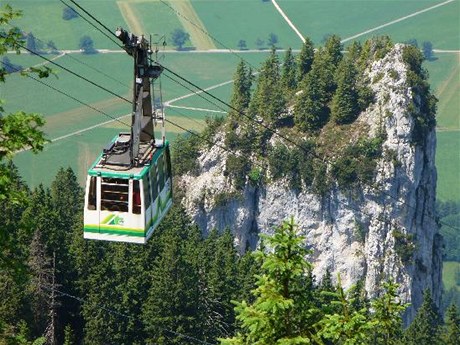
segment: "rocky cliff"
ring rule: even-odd
[[[406,321],[413,319],[416,310],[422,303],[423,291],[428,288],[432,290],[434,300],[439,302],[441,291],[441,251],[442,241],[435,218],[436,171],[435,164],[436,135],[433,127],[424,133],[422,141],[415,142],[416,118],[423,110],[420,97],[408,84],[408,65],[403,62],[403,45],[396,45],[384,58],[374,61],[366,71],[376,100],[361,114],[355,122],[365,128],[368,136],[373,138],[379,132],[385,134],[382,146],[384,153],[378,160],[372,183],[359,185],[351,189],[342,189],[335,183],[326,194],[320,195],[307,188],[301,191],[291,190],[287,179],[273,180],[256,186],[246,183],[244,190],[222,202],[216,202],[216,195],[231,195],[233,186],[224,172],[228,152],[222,148],[225,134],[220,132],[214,139],[222,144],[200,151],[198,175],[194,176],[186,174],[179,178],[179,184],[185,192],[183,202],[188,212],[205,233],[214,227],[221,229],[228,227],[233,231],[241,247],[256,247],[260,233],[268,233],[283,220],[293,216],[313,253],[310,259],[314,265],[314,273],[320,280],[326,269],[339,274],[346,289],[359,279],[363,279],[370,298],[380,293],[381,282],[390,278],[398,283],[400,296],[411,305],[406,314]]]

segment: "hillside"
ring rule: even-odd
[[[241,92],[245,73],[237,70],[231,113],[228,120],[213,123],[200,144],[192,136],[190,150],[180,151],[176,162],[191,163],[187,172],[182,171],[178,183],[183,192],[183,202],[189,214],[205,233],[214,228],[231,228],[242,250],[247,247],[256,248],[260,232],[270,232],[273,227],[292,215],[306,237],[306,245],[313,249],[314,273],[319,281],[327,270],[340,274],[343,285],[348,287],[362,279],[370,296],[378,295],[383,282],[391,278],[400,284],[400,294],[411,306],[407,313],[407,320],[411,320],[422,302],[424,289],[431,289],[436,302],[440,302],[442,244],[435,218],[436,169],[434,163],[436,144],[434,113],[436,99],[431,95],[421,63],[422,59],[417,49],[399,44],[393,46],[386,37],[370,40],[361,46],[355,45],[348,56],[342,56],[333,37],[315,53],[309,70],[289,88],[286,83],[290,58],[287,54],[282,67],[273,54],[263,65],[252,96]]]

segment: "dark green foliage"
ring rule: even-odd
[[[199,153],[201,146],[201,140],[199,136],[193,135],[185,135],[177,137],[172,146],[172,156],[171,156],[173,171],[174,176],[180,176],[189,173],[193,175],[197,175],[199,166],[197,158],[199,157]]]
[[[338,59],[338,56],[332,55],[335,51],[329,51],[324,48],[320,48],[315,54],[311,70],[305,77],[300,85],[301,92],[297,99],[294,108],[294,119],[297,126],[303,131],[316,131],[322,128],[328,122],[330,113],[329,104],[336,87],[334,80],[334,72],[336,67],[333,63],[333,59]]]
[[[406,345],[434,344],[440,344],[439,339],[441,328],[440,328],[442,321],[437,308],[432,299],[430,290],[427,289],[424,294],[424,298],[422,306],[418,309],[416,317],[406,331],[404,336]]]
[[[23,68],[21,65],[13,64],[7,56],[4,56],[2,59],[2,64],[5,70],[8,74],[17,72],[22,70]]]
[[[226,175],[230,178],[233,183],[234,188],[237,190],[243,190],[245,186],[246,182],[246,177],[250,170],[250,163],[245,155],[241,155],[229,154],[227,157],[225,171]]]
[[[268,37],[268,38],[267,42],[269,46],[270,46],[276,47],[276,43],[277,44],[279,40],[278,41],[278,36],[276,34],[272,33],[270,33]]]
[[[300,82],[304,77],[311,69],[313,63],[314,57],[314,48],[313,43],[310,38],[306,37],[301,49],[301,50],[298,56],[298,72],[297,76],[298,78],[298,82]]]
[[[345,59],[340,62],[335,75],[335,80],[337,85],[337,89],[332,99],[331,112],[332,119],[338,124],[347,124],[353,122],[359,114],[359,108],[358,99],[359,97],[357,89],[357,71],[354,66],[353,62],[347,59]]]
[[[63,8],[62,17],[62,19],[66,20],[70,20],[78,17],[78,13],[72,8],[67,6]]]
[[[452,304],[447,311],[445,318],[445,325],[442,336],[442,340],[444,345],[456,345],[460,339],[460,317],[457,306],[454,304]]]
[[[336,35],[332,35],[330,36],[329,36],[325,43],[325,44],[324,48],[327,54],[330,58],[330,61],[333,66],[337,67],[342,59],[343,55],[342,54],[343,47],[341,43],[340,37]]]
[[[433,60],[433,46],[431,42],[429,41],[424,41],[422,45],[423,49],[423,54],[425,59],[429,60]]]
[[[88,35],[84,35],[86,36],[81,37],[79,44],[79,48],[81,49],[84,54],[93,54],[97,53],[97,51],[94,47],[94,41]]]
[[[200,285],[202,294],[205,315],[204,316],[204,327],[205,339],[214,342],[218,337],[227,336],[233,333],[235,324],[234,306],[230,301],[240,296],[238,279],[234,279],[238,276],[237,266],[238,258],[234,244],[234,239],[229,229],[227,229],[219,236],[215,230],[208,237],[204,242],[203,256],[201,260],[202,264],[202,269],[200,273],[201,281]]]
[[[240,39],[238,42],[237,46],[240,50],[244,50],[247,49],[247,44],[245,40]]]
[[[200,235],[197,228],[186,223],[185,219],[178,213],[170,217],[170,221],[163,224],[164,232],[159,254],[150,273],[150,287],[146,301],[143,308],[143,318],[145,322],[145,329],[148,336],[147,343],[166,344],[179,344],[183,343],[182,337],[172,334],[166,330],[172,330],[202,338],[202,320],[200,320],[199,304],[200,290],[199,292],[198,249]]]
[[[272,49],[271,53],[267,60],[264,62],[257,80],[257,84],[250,105],[250,112],[253,118],[259,117],[272,126],[276,126],[279,122],[285,109],[286,101],[282,88],[279,61],[275,49]]]
[[[428,77],[428,74],[426,70],[422,68],[422,63],[424,59],[422,54],[418,49],[413,46],[405,46],[403,53],[403,59],[409,69],[407,73],[408,77],[408,82],[412,89],[413,94],[419,96],[414,98],[414,103],[412,106],[412,114],[415,118],[415,125],[412,139],[414,144],[419,145],[424,145],[427,134],[436,126],[436,118],[435,120],[437,99],[431,92],[427,81]]]
[[[358,41],[353,41],[353,43],[347,48],[348,52],[347,56],[350,61],[355,61],[355,62],[359,60],[362,52],[362,44]]]
[[[32,32],[29,32],[26,36],[26,48],[31,51],[34,52],[39,52],[39,50],[37,48],[37,42],[35,37]]]
[[[290,47],[286,52],[286,53],[282,67],[282,74],[281,76],[282,80],[282,84],[286,93],[292,93],[297,86],[296,69],[297,68],[295,59],[292,53],[292,49]]]
[[[400,229],[396,229],[392,231],[395,242],[394,248],[396,253],[404,264],[408,264],[412,258],[416,248],[415,243],[414,234],[403,233]]]
[[[376,159],[380,158],[382,154],[382,144],[385,138],[379,137],[368,139],[361,139],[356,144],[348,146],[341,156],[336,159],[333,164],[331,170],[331,174],[334,180],[337,181],[338,185],[345,188],[349,188],[358,183],[369,183],[372,179],[375,173]]]
[[[302,185],[310,186],[312,184],[314,176],[314,162],[313,158],[314,150],[314,143],[307,141],[299,142],[299,146],[297,146],[290,148],[282,144],[275,145],[269,152],[268,159],[271,175],[275,180],[282,178],[287,177],[291,188],[299,191],[302,189]]]
[[[232,97],[230,102],[231,108],[229,112],[229,118],[236,121],[242,121],[246,120],[241,113],[245,113],[249,105],[251,96],[252,76],[252,72],[250,68],[241,60],[237,67],[236,71],[233,78],[233,86]]]
[[[200,135],[202,139],[200,140],[209,148],[213,147],[214,139],[215,135],[221,130],[223,125],[224,125],[225,119],[225,118],[221,116],[209,117],[209,116],[205,118],[205,122],[206,126],[205,128]]]
[[[328,103],[327,94],[325,89],[325,85],[321,79],[318,70],[312,70],[305,78],[303,82],[300,85],[302,92],[298,98],[294,108],[294,118],[296,126],[303,131],[315,131],[321,128],[328,120],[330,111],[327,105]]]
[[[190,35],[180,28],[176,28],[171,34],[171,39],[173,43],[177,48],[177,50],[182,50],[185,43],[190,39]]]
[[[54,41],[50,40],[46,43],[46,47],[50,50],[51,53],[56,54],[58,53],[58,50],[56,45],[55,45]]]

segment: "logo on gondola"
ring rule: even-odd
[[[124,218],[119,216],[120,215],[112,215],[108,217],[108,219],[104,222],[103,222],[104,224],[113,225],[118,225],[123,226],[124,224]]]

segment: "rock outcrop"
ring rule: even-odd
[[[259,233],[268,233],[283,220],[293,216],[313,253],[310,258],[314,265],[314,273],[319,280],[328,268],[333,273],[340,273],[342,283],[346,289],[360,279],[364,279],[369,296],[374,297],[380,293],[382,282],[391,278],[399,284],[399,293],[403,300],[411,304],[405,315],[406,323],[414,318],[416,309],[422,304],[424,289],[431,289],[434,300],[439,302],[441,293],[442,238],[439,234],[434,212],[435,208],[436,176],[435,160],[436,136],[434,129],[429,130],[422,143],[414,144],[413,138],[416,114],[421,111],[417,94],[412,92],[407,80],[407,67],[402,58],[403,45],[396,45],[384,58],[374,62],[368,71],[371,87],[375,93],[375,102],[358,117],[357,122],[367,126],[370,137],[375,136],[378,131],[386,133],[382,148],[386,153],[377,161],[377,169],[372,183],[349,190],[343,190],[336,185],[323,197],[306,189],[300,192],[289,189],[289,182],[283,179],[257,186],[247,183],[243,193],[231,197],[232,186],[224,172],[227,153],[220,144],[202,151],[199,160],[200,167],[198,176],[183,175],[178,182],[185,192],[184,204],[188,212],[205,233],[213,228],[223,229],[229,227],[242,247],[256,247]],[[229,198],[223,203],[216,203],[216,196],[224,194]],[[215,138],[219,142],[223,142],[225,134],[221,133]]]

